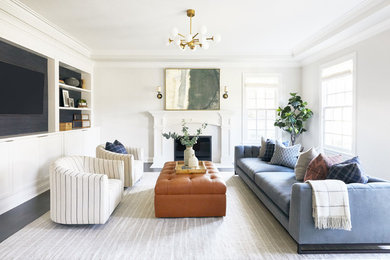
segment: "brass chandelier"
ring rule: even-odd
[[[176,27],[172,29],[171,36],[169,37],[167,45],[173,45],[177,46],[182,50],[188,48],[194,51],[196,50],[198,46],[203,49],[207,50],[211,43],[216,43],[220,42],[221,38],[219,34],[212,36],[207,36],[207,28],[204,26],[201,27],[200,33],[192,34],[192,19],[195,15],[195,9],[187,9],[187,15],[190,19],[190,27],[189,34],[185,35],[181,34]]]

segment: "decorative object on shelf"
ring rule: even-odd
[[[72,130],[72,122],[60,122],[59,125],[60,131],[65,131]]]
[[[62,90],[63,100],[64,107],[69,107],[69,91],[65,90]]]
[[[61,80],[60,78],[59,83],[65,84],[64,80]]]
[[[173,45],[178,46],[181,50],[185,50],[186,47],[194,51],[195,51],[198,46],[203,49],[207,50],[211,43],[217,43],[221,41],[221,35],[217,34],[213,36],[207,36],[207,28],[204,26],[201,27],[200,33],[192,34],[192,19],[195,15],[195,9],[187,9],[187,15],[190,19],[190,23],[189,34],[185,35],[180,33],[176,27],[172,29],[172,31],[167,43],[167,45]]]
[[[189,127],[185,124],[187,124],[185,120],[183,118],[182,123],[182,131],[183,135],[180,135],[174,132],[172,134],[171,132],[162,134],[166,139],[170,139],[171,138],[176,140],[180,140],[181,144],[185,146],[186,146],[186,150],[184,152],[184,162],[185,166],[188,166],[188,162],[189,158],[193,153],[194,155],[194,150],[192,149],[193,145],[197,143],[199,137],[202,133],[203,130],[207,128],[207,123],[203,123],[200,128],[196,129],[196,134],[189,134],[188,129],[189,131]]]
[[[79,80],[75,79],[77,78],[71,77],[70,78],[66,78],[65,81],[66,84],[71,86],[78,87],[80,84]]]
[[[165,71],[165,78],[166,82],[165,89],[165,110],[220,110],[220,69],[194,69],[188,68],[184,69],[176,68],[167,68]]]
[[[91,125],[90,120],[73,120],[73,127],[74,129],[81,128],[87,128],[91,127]]]
[[[176,161],[175,172],[177,174],[203,174],[207,172],[207,168],[205,165],[204,161],[200,161],[193,167],[185,166],[183,162],[179,161]]]
[[[304,127],[304,122],[311,118],[314,115],[311,109],[306,108],[308,102],[303,102],[300,96],[295,93],[290,93],[291,96],[288,103],[286,107],[282,108],[280,106],[277,110],[277,117],[274,125],[289,133],[291,140],[291,145],[294,145],[297,138],[303,133],[307,131]]]
[[[73,114],[73,128],[87,128],[91,127],[91,123],[89,118],[89,114]]]
[[[73,107],[74,109],[75,105],[74,100],[73,98],[70,98],[68,99],[69,103],[69,107]]]
[[[161,93],[161,88],[159,85],[157,88],[157,97],[158,99],[162,99],[163,95]]]
[[[85,99],[79,99],[78,102],[78,107],[81,108],[87,108],[88,107],[87,102]]]
[[[198,160],[196,156],[195,157],[195,153],[193,153],[189,159],[188,162],[188,166],[192,168],[194,168],[198,167]]]
[[[73,115],[73,119],[74,121],[85,120],[89,120],[89,114],[75,114]]]
[[[228,98],[228,90],[227,86],[225,86],[224,91],[223,98],[226,99]]]

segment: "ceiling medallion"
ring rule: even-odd
[[[195,10],[191,9],[187,9],[187,15],[190,19],[190,27],[189,34],[185,35],[179,33],[176,27],[172,29],[171,36],[169,37],[167,45],[174,45],[178,46],[182,50],[186,50],[184,49],[188,48],[195,51],[198,46],[203,49],[208,49],[211,43],[216,43],[220,42],[221,38],[219,34],[209,37],[207,35],[207,28],[204,26],[201,27],[200,33],[192,34],[192,19],[195,15]]]

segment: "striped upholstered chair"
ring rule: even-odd
[[[108,160],[82,156],[71,156],[58,159],[50,165],[50,202],[51,218],[54,222],[64,224],[104,224],[121,200],[123,194],[124,164],[122,161]]]
[[[96,149],[96,157],[99,158],[113,160],[120,160],[124,162],[124,187],[130,187],[134,185],[142,176],[144,171],[143,150],[142,148],[125,147],[128,154],[121,154],[112,152],[106,150],[104,145],[99,145]]]

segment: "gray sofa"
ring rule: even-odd
[[[328,252],[340,252],[340,249],[334,250],[336,246],[344,246],[342,250],[351,250],[355,252],[384,252],[389,250],[377,248],[378,245],[390,245],[390,183],[380,179],[370,177],[368,184],[347,184],[348,189],[352,224],[352,231],[335,230],[327,229],[323,230],[315,229],[312,214],[312,191],[309,184],[296,181],[293,169],[267,163],[258,158],[260,146],[235,146],[235,171],[264,204],[298,244],[298,253],[320,253],[324,250]],[[318,249],[318,247],[323,248],[326,244],[326,249]],[[348,248],[344,247],[348,243]]]

